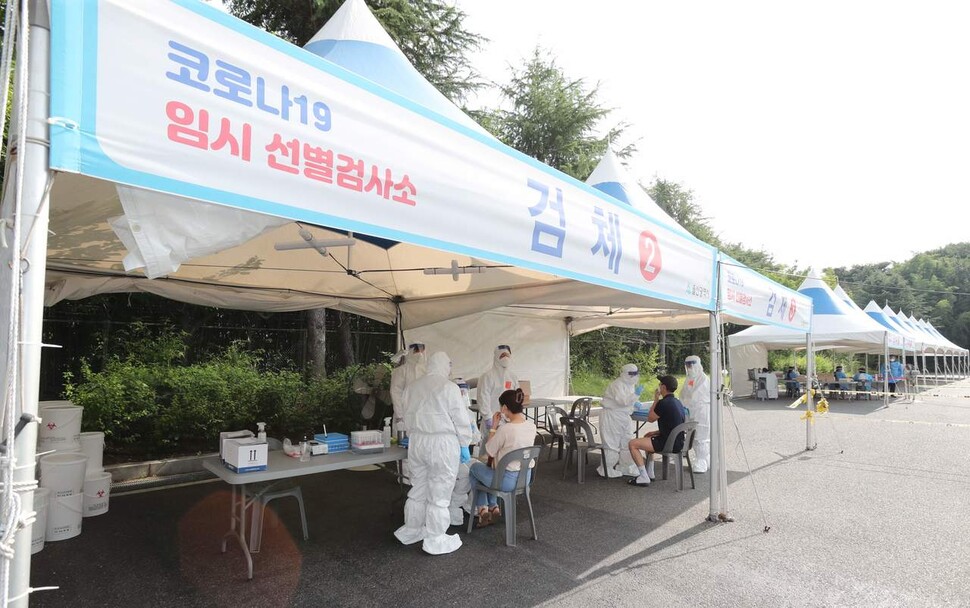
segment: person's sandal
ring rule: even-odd
[[[491,513],[487,510],[480,510],[477,516],[476,528],[482,528],[491,525],[492,523]]]
[[[490,523],[496,523],[501,517],[501,512],[500,507],[496,506],[490,509]]]

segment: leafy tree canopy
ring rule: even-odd
[[[890,307],[929,321],[945,336],[956,344],[964,346],[970,344],[970,262],[970,242],[947,245],[939,249],[917,254],[903,263],[895,264],[886,262],[835,268],[833,272],[838,276],[844,289],[863,307],[871,299],[881,306],[888,303]]]
[[[606,135],[600,135],[598,128],[613,110],[602,105],[598,97],[598,86],[588,86],[584,79],[570,79],[546,52],[537,47],[530,58],[519,68],[513,68],[509,82],[498,87],[507,107],[482,111],[476,114],[476,120],[506,144],[578,179],[587,179],[605,152],[609,143],[622,135],[625,125],[621,123],[609,128]],[[631,145],[616,152],[620,157],[629,155],[635,148]]]

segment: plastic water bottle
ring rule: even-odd
[[[308,462],[310,459],[310,451],[309,442],[307,436],[304,436],[300,444],[300,462]]]

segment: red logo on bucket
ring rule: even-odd
[[[52,422],[50,422],[47,424],[47,428],[50,430],[57,428],[57,427],[56,423]]]
[[[100,498],[104,496],[104,490],[100,490],[97,492],[97,496]]]

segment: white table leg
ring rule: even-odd
[[[222,540],[222,552],[226,553],[228,537],[235,537],[239,544],[247,561],[248,579],[253,579],[253,559],[245,538],[246,525],[245,527],[247,505],[245,483],[238,486],[231,484],[230,529],[224,536]],[[238,506],[238,514],[236,511]]]

